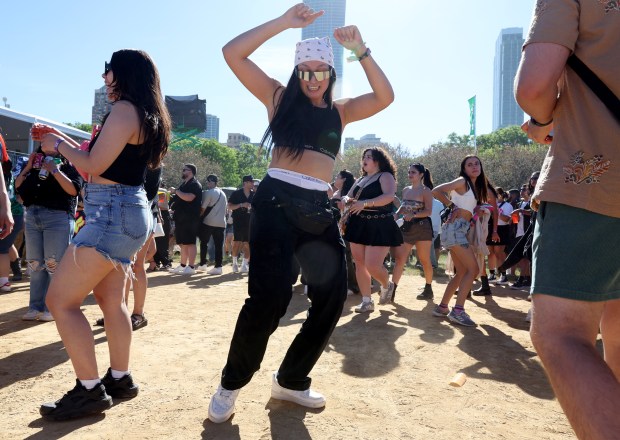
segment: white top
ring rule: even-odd
[[[477,201],[474,194],[472,189],[470,187],[467,192],[462,195],[457,192],[453,190],[450,193],[450,199],[456,206],[458,208],[467,210],[473,214],[474,210],[477,205]]]
[[[435,237],[441,233],[441,218],[440,214],[443,209],[443,204],[439,201],[437,199],[433,198],[432,208],[432,212],[430,216],[432,224],[433,231]]]
[[[500,213],[506,216],[510,217],[513,210],[513,209],[512,205],[508,202],[503,201],[501,206],[497,206]],[[510,218],[509,221],[504,221],[500,218],[498,218],[498,226],[506,225],[510,224],[511,220]]]

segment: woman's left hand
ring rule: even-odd
[[[334,31],[334,38],[344,47],[348,50],[355,51],[356,56],[360,56],[364,51],[360,50],[363,48],[364,44],[363,40],[357,26],[353,25],[336,28]]]
[[[56,155],[57,153],[54,147],[57,140],[62,139],[59,135],[51,133],[47,133],[43,138],[41,142],[41,148],[44,153],[48,155]]]
[[[500,238],[497,231],[494,231],[492,234],[492,241],[495,242],[499,242],[500,240]]]

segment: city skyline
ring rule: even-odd
[[[513,125],[521,125],[524,120],[524,113],[516,101],[514,95],[514,80],[521,57],[521,48],[523,44],[523,28],[507,28],[502,29],[496,41],[496,47],[494,61],[493,104],[493,122],[492,127],[493,131],[502,128]]]
[[[63,122],[90,122],[93,102],[93,90],[103,85],[101,74],[113,51],[126,47],[145,49],[156,62],[161,76],[163,94],[173,96],[197,94],[208,101],[207,113],[220,117],[220,143],[227,133],[243,133],[257,142],[268,124],[264,106],[247,91],[226,65],[221,53],[222,46],[237,35],[283,13],[294,1],[272,0],[268,5],[245,1],[212,4],[193,0],[153,5],[147,1],[123,2],[111,0],[105,6],[106,11],[123,11],[123,15],[140,17],[140,23],[148,23],[147,29],[161,29],[165,31],[145,31],[143,26],[126,26],[118,30],[109,26],[110,16],[97,14],[76,0],[60,0],[56,3],[42,3],[33,15],[25,2],[10,2],[3,8],[5,34],[17,36],[9,45],[6,39],[0,65],[0,96],[7,97],[12,109]],[[347,4],[345,25],[356,24],[373,55],[390,80],[395,91],[395,101],[390,107],[369,119],[348,125],[342,137],[357,138],[375,132],[384,142],[418,152],[454,132],[461,135],[469,132],[468,98],[477,95],[477,131],[478,135],[492,132],[493,59],[496,39],[501,29],[513,27],[528,29],[534,1],[479,0],[475,8],[459,1],[448,7],[417,0],[392,2],[381,9],[371,0],[356,0]],[[301,37],[301,29],[290,29],[279,34],[260,47],[250,58],[269,75],[284,84],[290,78],[295,44]],[[370,88],[359,62],[344,63],[343,97],[351,97],[370,92]],[[94,45],[89,37],[98,21],[106,30]],[[57,19],[72,23],[71,27],[61,26],[49,33],[49,22]],[[30,18],[28,28],[20,24],[26,15]]]

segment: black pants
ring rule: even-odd
[[[199,231],[200,247],[200,265],[204,265],[207,264],[207,257],[208,243],[212,235],[215,248],[215,267],[222,267],[223,251],[224,235],[225,227],[215,227],[206,225],[201,223]]]
[[[171,225],[171,221],[169,211],[165,210],[160,211],[162,218],[163,222],[162,226],[164,231],[164,236],[155,238],[156,245],[157,251],[153,258],[156,264],[163,266],[168,266],[172,264],[169,254],[169,245]]]
[[[306,320],[288,350],[278,370],[278,381],[283,387],[295,390],[304,390],[310,387],[311,380],[308,375],[321,355],[341,315],[346,296],[347,280],[344,244],[335,221],[322,235],[314,235],[297,230],[290,225],[285,216],[282,208],[276,206],[273,200],[273,186],[277,185],[298,197],[312,200],[321,197],[327,199],[327,193],[302,189],[267,176],[261,183],[252,203],[252,214],[250,224],[250,251],[252,258],[249,271],[249,297],[240,311],[221,381],[223,387],[230,390],[239,389],[248,383],[255,372],[259,370],[270,335],[277,329],[280,319],[284,316],[292,296],[291,275],[295,256],[298,261],[308,285],[308,295],[311,301]]]

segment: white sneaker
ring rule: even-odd
[[[11,290],[11,286],[10,282],[6,282],[4,285],[0,286],[0,292],[10,292]]]
[[[185,269],[185,267],[178,265],[177,267],[173,268],[172,267],[169,271],[172,273],[178,274],[183,273],[183,272]]]
[[[220,384],[216,392],[211,399],[208,411],[208,419],[214,423],[222,423],[228,420],[234,412],[235,408],[235,402],[241,389],[233,390],[228,390],[224,388]]]
[[[247,263],[244,261],[241,266],[240,273],[248,273],[249,271],[249,263]]]
[[[46,312],[43,312],[38,318],[39,321],[47,322],[51,322],[55,320],[49,311]]]
[[[237,264],[233,263],[232,267],[232,271],[233,273],[237,273],[239,272],[239,268]]]
[[[388,283],[388,287],[385,288],[381,287],[380,294],[379,305],[388,303],[391,299],[394,289],[394,283],[390,281]]]
[[[221,275],[222,273],[222,267],[215,267],[211,269],[207,272],[207,274],[212,275]]]
[[[34,309],[30,309],[22,316],[22,320],[27,321],[32,321],[37,320],[37,319],[42,312],[39,311]]]
[[[362,301],[359,305],[354,308],[355,313],[361,313],[370,312],[374,311],[374,303],[371,299],[371,301],[367,302]]]
[[[526,317],[524,318],[525,322],[531,322],[532,316],[532,310],[531,307],[527,313]]]
[[[196,270],[190,266],[189,265],[185,267],[182,273],[182,274],[187,275],[192,275],[196,273]]]
[[[300,391],[288,389],[280,386],[277,380],[277,373],[273,373],[272,380],[271,398],[293,402],[306,407],[313,408],[320,408],[325,406],[326,402],[325,397],[321,394],[310,389]]]
[[[195,270],[197,271],[206,272],[208,268],[206,263],[203,265],[198,265]]]

